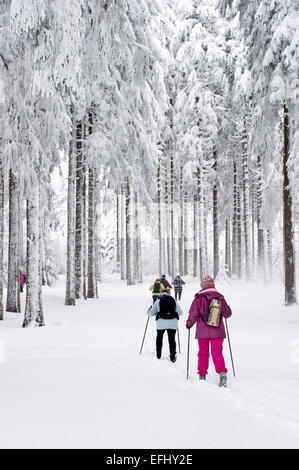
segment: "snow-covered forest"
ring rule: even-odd
[[[94,306],[89,299],[99,299],[97,309],[101,315],[102,282],[111,278],[121,280],[130,297],[143,286],[145,304],[148,296],[148,278],[155,279],[165,273],[172,280],[178,274],[193,282],[210,273],[218,282],[232,286],[254,282],[266,289],[272,282],[282,287],[281,304],[296,306],[296,248],[299,244],[299,0],[0,0],[0,321],[0,327],[13,312],[22,319],[13,327],[48,326],[44,296],[63,288],[63,303],[69,315],[82,308],[82,302]],[[20,285],[20,273],[26,277],[24,294]]]
[[[53,231],[59,231],[59,202],[51,184],[51,173],[68,159],[68,174],[62,197],[67,197],[66,305],[74,305],[77,298],[98,296],[103,254],[129,285],[142,281],[143,258],[141,223],[146,227],[155,243],[156,273],[204,275],[207,271],[216,275],[249,280],[258,276],[266,281],[277,275],[285,285],[285,301],[288,306],[296,302],[295,279],[295,238],[299,209],[296,187],[299,145],[298,124],[299,79],[298,74],[298,2],[294,0],[251,2],[209,1],[91,1],[2,0],[1,5],[1,144],[0,315],[20,309],[18,286],[19,271],[28,273],[24,325],[43,324],[42,285],[52,283],[57,261],[49,243]],[[108,234],[101,230],[101,219],[107,211],[111,212],[115,226]],[[7,300],[3,300],[3,286],[8,288]]]

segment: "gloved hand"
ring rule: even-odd
[[[186,328],[189,329],[192,327],[187,324],[189,323],[186,323]]]

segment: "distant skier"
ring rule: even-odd
[[[176,344],[175,337],[178,326],[178,318],[183,314],[182,310],[175,300],[170,294],[170,290],[166,289],[159,297],[152,307],[148,310],[147,314],[150,316],[156,316],[157,333],[156,342],[156,354],[158,359],[161,359],[163,340],[163,336],[166,330],[168,335],[170,358],[171,362],[176,362]]]
[[[163,289],[164,291],[164,286],[160,281],[160,279],[156,279],[156,280],[149,288],[150,291],[152,291],[153,304],[158,298],[158,297],[162,291]]]
[[[183,287],[184,284],[185,286],[185,283],[180,276],[181,275],[177,275],[175,279],[174,279],[172,283],[174,287],[175,296],[175,300],[180,300],[181,298]]]
[[[160,279],[160,281],[163,285],[165,289],[172,289],[172,285],[167,281],[166,276],[167,275],[163,274]]]
[[[196,333],[196,339],[198,339],[199,348],[198,359],[198,372],[200,380],[205,380],[208,372],[209,362],[209,346],[211,343],[211,351],[212,357],[216,371],[220,376],[219,386],[227,386],[227,371],[222,351],[223,341],[226,336],[222,317],[226,318],[230,317],[232,313],[223,296],[216,290],[213,278],[208,275],[201,280],[201,290],[196,294],[189,311],[189,316],[186,323],[188,330],[197,322]]]

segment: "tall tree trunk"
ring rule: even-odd
[[[120,254],[121,250],[120,245],[120,202],[120,196],[118,191],[117,190],[116,197],[116,244],[117,250],[116,259],[118,267],[119,270],[120,268]]]
[[[40,246],[40,255],[41,269],[41,273],[42,285],[47,285],[46,263],[46,258],[44,242],[45,227],[45,221],[41,222],[41,231],[40,235],[41,239]],[[42,220],[42,217],[39,218]]]
[[[18,193],[18,210],[19,214],[18,219],[18,237],[19,265],[21,269],[24,269],[25,264],[24,243],[24,231],[23,226],[24,214],[23,193],[23,184],[21,189]]]
[[[159,162],[157,172],[157,188],[158,210],[158,234],[159,256],[159,273],[160,277],[163,273],[162,272],[164,264],[163,262],[164,256],[163,248],[162,235],[163,237],[162,228],[162,204],[161,183],[161,162],[159,159]]]
[[[101,212],[100,206],[101,202],[100,197],[98,169],[94,167],[94,201],[95,223],[94,241],[95,251],[95,294],[97,299],[99,296],[98,287],[98,283],[102,281],[102,268],[101,235],[101,220],[100,216]]]
[[[188,240],[189,240],[188,229],[188,194],[186,191],[184,194],[184,246],[184,264],[183,262],[184,269],[183,274],[186,275],[189,273],[188,252],[189,245]]]
[[[164,180],[165,186],[165,211],[166,233],[166,241],[167,263],[167,268],[168,274],[170,274],[171,276],[172,270],[172,260],[171,243],[170,216],[169,203],[170,199],[169,195],[169,186],[167,180],[167,175],[166,175]],[[165,174],[166,172],[166,168],[164,168]]]
[[[228,217],[225,222],[225,269],[228,276],[229,277],[231,277],[232,273],[231,258],[231,235],[230,220]]]
[[[74,145],[75,135],[74,126],[73,129],[73,135],[70,142],[69,153],[68,178],[68,193],[67,216],[67,258],[66,281],[66,286],[65,305],[75,305],[75,218],[76,196],[76,187],[75,183],[76,171],[76,161]]]
[[[39,190],[38,179],[37,176],[31,188],[31,193],[27,201],[27,275],[26,296],[25,317],[24,315],[23,327],[36,326],[43,326],[44,324],[43,314],[41,310],[40,273],[40,240],[39,207]]]
[[[208,245],[208,210],[207,206],[206,197],[203,192],[202,196],[203,204],[203,215],[204,225],[203,229],[204,247],[203,246],[204,254],[204,267],[205,271],[204,274],[206,274],[210,272],[210,268],[209,270],[210,264],[209,260]]]
[[[273,264],[272,245],[272,233],[271,229],[267,229],[267,249],[268,267],[269,279],[272,280],[273,276]]]
[[[45,271],[46,284],[50,287],[54,286],[53,285],[53,279],[51,274],[47,268],[47,258],[48,248],[47,231],[48,223],[46,218],[44,216],[44,220],[42,228],[42,243],[44,255]]]
[[[126,278],[126,250],[125,243],[126,239],[125,230],[125,196],[122,188],[121,195],[121,202],[120,209],[121,215],[120,213],[121,233],[121,280],[125,280]]]
[[[18,208],[18,179],[10,168],[9,175],[9,236],[8,259],[8,273],[7,294],[6,311],[11,312],[18,312],[18,293],[19,277],[18,254],[18,221],[19,217]]]
[[[238,279],[242,279],[242,264],[243,260],[242,255],[242,223],[241,202],[241,190],[239,186],[237,189],[237,258],[238,262],[237,269],[237,273]]]
[[[170,222],[171,244],[171,270],[170,274],[172,278],[174,278],[176,270],[176,253],[175,238],[174,215],[174,166],[172,150],[171,149],[170,166]]]
[[[233,163],[233,208],[232,231],[232,274],[233,276],[237,276],[237,268],[238,264],[237,253],[237,226],[238,228],[237,222],[238,218],[237,201],[237,168],[235,160]]]
[[[19,187],[17,197],[17,230],[18,234],[17,249],[17,264],[16,273],[17,279],[16,277],[17,293],[17,311],[21,314],[21,306],[20,285],[20,278],[21,270],[24,274],[23,268],[24,262],[23,235],[23,214],[22,210],[23,194],[23,188],[18,179],[18,185]]]
[[[213,152],[214,161],[215,183],[213,187],[213,261],[214,259],[213,267],[214,265],[213,274],[214,278],[216,278],[219,270],[219,238],[218,215],[218,192],[217,169],[217,152],[215,149]]]
[[[193,200],[193,277],[198,277],[199,273],[198,272],[198,259],[199,261],[198,252],[198,198],[197,194],[195,194]]]
[[[184,201],[183,180],[183,168],[181,165],[180,170],[180,208],[179,229],[179,271],[180,275],[184,275]]]
[[[251,268],[250,267],[250,240],[249,217],[250,219],[249,210],[249,184],[248,165],[247,142],[247,138],[246,123],[244,118],[244,128],[242,138],[242,144],[243,166],[243,206],[244,236],[245,258],[245,268],[246,280],[249,281]]]
[[[127,181],[126,190],[126,260],[127,264],[126,269],[127,285],[129,286],[135,284],[133,277],[132,256],[132,237],[131,222],[132,224],[131,209],[132,200],[131,187],[129,181]]]
[[[83,217],[84,213],[83,200],[83,166],[82,143],[82,123],[80,120],[77,124],[76,147],[76,208],[75,241],[75,294],[77,299],[81,297],[83,292],[83,237],[84,233],[83,228]]]
[[[97,174],[96,170],[90,167],[88,170],[88,198],[87,229],[88,246],[87,257],[88,261],[87,270],[88,281],[87,292],[87,298],[93,298],[97,297],[97,271],[96,267],[98,259],[98,254],[96,251],[96,216],[97,218],[96,209],[96,199],[95,195],[96,189],[96,182]],[[88,135],[92,135],[93,129],[93,116],[92,112],[89,112],[88,119]]]
[[[87,166],[86,160],[85,149],[82,153],[82,290],[83,298],[87,301],[88,293],[88,235],[88,211],[89,211],[87,191],[89,195],[89,186],[87,190]],[[83,148],[83,142],[82,145]]]
[[[257,188],[257,223],[258,241],[257,239],[258,247],[257,245],[258,251],[258,267],[260,272],[263,273],[265,268],[264,263],[265,254],[264,251],[264,234],[263,229],[261,225],[261,220],[262,198],[262,190],[263,192],[262,183],[262,178],[261,161],[258,155],[257,162],[258,169]]]
[[[96,260],[95,251],[95,214],[94,191],[94,172],[91,167],[88,172],[88,289],[87,298],[95,298],[96,294],[95,289],[95,258]]]
[[[202,185],[201,166],[198,167],[197,176],[197,187],[198,209],[198,243],[199,269],[199,275],[201,279],[203,278],[204,274],[204,259],[203,236],[203,210],[202,189]]]
[[[288,170],[288,163],[290,152],[290,138],[289,115],[288,105],[284,104],[284,117],[283,121],[284,137],[283,168],[283,241],[284,245],[283,249],[284,253],[285,283],[285,305],[292,305],[297,303],[296,294],[295,262],[295,254],[294,239],[292,205],[292,198]]]
[[[4,187],[5,189],[4,182],[4,164],[1,155],[0,162],[0,321],[4,319],[4,303],[3,299],[4,281],[4,268],[3,264],[4,248]]]
[[[42,194],[40,180],[41,182],[41,177],[40,173],[41,163],[40,163],[38,179],[38,213],[39,231],[38,236],[39,234],[38,247],[39,251],[38,256],[39,254],[38,265],[39,263],[38,270],[39,275],[38,280],[38,314],[36,320],[36,326],[43,326],[45,325],[43,309],[42,290],[42,270],[45,263],[45,257],[43,260],[42,256],[44,256],[44,247],[43,240],[44,228],[44,224],[45,218],[44,211],[42,211],[43,204],[42,199]]]
[[[252,223],[251,221],[252,227],[252,233],[251,238],[252,240],[251,251],[252,269],[254,273],[256,266],[256,253],[255,255],[256,248],[256,244],[255,240],[256,236],[255,230],[256,210],[256,201],[255,186],[255,182],[253,178],[252,177],[251,184],[251,195],[252,193],[251,201]]]
[[[135,272],[134,276],[136,281],[140,283],[142,283],[142,271],[141,238],[140,230],[139,215],[139,206],[138,193],[136,190],[134,199],[135,211],[134,217],[135,221],[135,226],[134,230],[135,234],[135,238],[134,242],[135,248],[135,262],[134,264],[135,268]]]

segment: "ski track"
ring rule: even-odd
[[[226,339],[224,352],[229,372],[228,389],[218,388],[218,378],[211,361],[207,382],[199,382],[196,371],[197,355],[197,343],[194,338],[195,328],[190,331],[190,378],[186,380],[187,331],[185,325],[188,309],[199,283],[189,278],[181,302],[184,313],[179,326],[181,351],[175,364],[171,364],[168,358],[168,342],[165,334],[162,360],[155,359],[155,319],[150,319],[142,356],[139,352],[146,321],[145,311],[150,304],[150,296],[147,289],[151,279],[145,280],[144,284],[128,287],[123,282],[111,279],[100,286],[100,299],[78,302],[76,307],[64,307],[64,280],[60,279],[53,289],[45,288],[45,313],[47,328],[21,330],[22,316],[9,313],[0,327],[0,337],[6,344],[6,362],[0,365],[1,402],[0,407],[0,446],[4,448],[32,447],[37,448],[201,448],[255,448],[272,447],[298,448],[299,426],[299,364],[292,363],[290,345],[295,338],[299,320],[297,308],[285,308],[282,304],[282,288],[277,285],[271,286],[247,285],[235,282],[231,285],[217,286],[226,297],[234,312],[229,324],[237,378],[232,377],[228,345]]]

